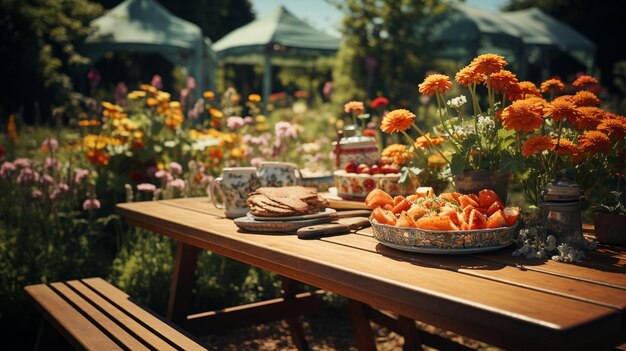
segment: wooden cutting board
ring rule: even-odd
[[[295,233],[299,228],[311,226],[316,224],[327,223],[343,218],[363,217],[367,218],[372,211],[366,210],[355,210],[353,211],[326,211],[324,217],[308,218],[304,218],[296,216],[288,219],[280,220],[268,220],[268,218],[258,219],[257,217],[249,215],[244,217],[237,218],[233,221],[242,231],[269,233]]]
[[[339,210],[360,209],[369,209],[364,202],[344,200],[335,193],[329,192],[323,192],[319,194],[326,199],[329,203],[329,207],[335,209]]]

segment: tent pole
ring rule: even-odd
[[[271,93],[272,79],[271,52],[266,52],[264,56],[264,62],[263,85],[263,90],[262,88],[263,96],[263,105],[266,106],[269,101],[269,97]],[[264,107],[264,113],[268,114],[266,107]]]

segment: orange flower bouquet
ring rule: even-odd
[[[626,135],[626,118],[606,111],[598,107],[602,101],[588,88],[598,84],[597,80],[590,76],[584,75],[577,78],[568,89],[571,94],[567,94],[565,84],[558,79],[550,79],[542,83],[539,90],[533,85],[527,85],[522,96],[502,111],[501,118],[505,129],[515,131],[516,141],[515,146],[516,162],[520,167],[518,174],[528,197],[534,204],[539,204],[541,192],[547,182],[558,177],[566,177],[578,182],[588,199],[596,193],[608,194],[608,190],[618,190],[623,182],[626,156],[624,139]],[[599,192],[593,191],[602,183],[606,188]]]

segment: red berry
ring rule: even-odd
[[[370,168],[366,166],[367,167],[361,168],[357,168],[357,174],[370,174]]]
[[[385,165],[381,167],[381,170],[383,174],[388,174],[399,173],[400,171],[400,170],[397,166],[393,165]]]
[[[356,173],[360,173],[358,174],[365,173],[362,170],[367,168],[369,171],[369,166],[365,164],[361,163],[363,164],[359,164],[356,169]]]
[[[357,167],[356,163],[354,161],[350,161],[346,164],[345,169],[345,171],[348,173],[356,173]]]
[[[368,172],[372,175],[379,174],[382,172],[381,167],[378,166],[378,165],[374,165],[370,167],[370,172]]]

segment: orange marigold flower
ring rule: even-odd
[[[613,118],[605,120],[597,126],[597,130],[604,133],[610,137],[619,140],[623,139],[626,135],[626,118],[621,116],[617,116],[617,118]]]
[[[440,137],[432,137],[431,138],[430,133],[426,133],[426,135],[425,136],[421,136],[417,138],[414,145],[417,147],[428,148],[432,145],[438,146],[439,145],[446,141],[444,138]]]
[[[561,139],[559,140],[558,141],[558,145],[555,145],[555,150],[558,154],[563,155],[573,155],[577,154],[579,150],[577,146],[571,141],[566,139]]]
[[[473,59],[470,64],[474,69],[475,73],[489,75],[497,72],[503,69],[503,68],[509,64],[504,60],[504,57],[496,54],[482,54]]]
[[[577,87],[582,87],[586,85],[597,84],[598,80],[595,78],[591,76],[587,75],[580,75],[573,83],[573,85]]]
[[[485,81],[485,84],[489,84],[491,89],[497,92],[507,91],[511,91],[515,88],[518,88],[519,83],[517,79],[515,74],[507,70],[501,70],[501,71],[491,74],[488,81]]]
[[[351,113],[360,114],[364,112],[364,103],[360,101],[350,101],[344,105],[344,112],[347,113]]]
[[[260,95],[258,94],[250,94],[248,97],[248,99],[250,102],[257,103],[262,101],[262,99]]]
[[[519,84],[523,94],[525,94],[527,98],[528,96],[532,95],[540,97],[541,95],[540,91],[539,90],[533,82],[527,81],[523,81],[519,83]]]
[[[482,74],[476,73],[473,67],[468,65],[460,70],[456,75],[455,79],[459,85],[463,86],[467,86],[471,84],[477,84],[485,80],[485,76]]]
[[[404,131],[409,129],[415,118],[415,115],[409,111],[405,109],[398,109],[390,112],[384,117],[381,123],[380,127],[383,132],[387,133],[391,133],[400,131]]]
[[[528,139],[522,146],[522,156],[527,157],[542,152],[546,150],[552,150],[555,145],[555,141],[552,137],[548,136],[538,135],[539,136],[534,136]]]
[[[564,85],[561,81],[560,79],[549,79],[540,84],[542,85],[540,86],[542,94],[543,93],[555,93],[564,89]]]
[[[578,137],[578,145],[581,150],[588,153],[593,154],[601,151],[605,153],[609,151],[611,147],[611,141],[607,135],[599,131],[586,131]]]
[[[577,120],[581,114],[576,105],[566,99],[556,98],[549,105],[545,110],[545,116],[552,116],[553,120],[557,121],[561,121],[563,119],[567,119],[568,121]]]
[[[427,76],[423,82],[417,86],[419,87],[419,92],[426,95],[433,96],[438,93],[444,93],[448,91],[452,87],[452,83],[447,75],[437,74],[432,74]]]
[[[391,144],[382,151],[381,156],[386,157],[392,159],[394,163],[399,165],[403,164],[412,158],[412,154],[408,152],[406,146],[401,144]]]
[[[207,91],[203,92],[203,97],[208,100],[213,100],[215,97],[215,93],[212,91]]]
[[[149,107],[153,107],[159,104],[159,102],[156,98],[150,97],[147,100],[146,98],[146,103]]]
[[[517,100],[503,110],[501,117],[503,125],[507,130],[526,131],[532,131],[540,127],[543,123],[543,112],[541,106],[528,100]]]
[[[605,119],[606,112],[599,108],[591,106],[578,107],[580,114],[577,118],[578,119],[568,120],[568,122],[580,130],[595,130],[600,123]]]
[[[572,100],[576,105],[581,107],[584,106],[594,106],[599,105],[601,101],[600,100],[595,94],[589,91],[583,90],[582,91],[578,91],[572,99]]]
[[[218,118],[222,118],[223,116],[223,115],[222,111],[219,110],[214,108],[210,108],[209,112],[212,117]]]

